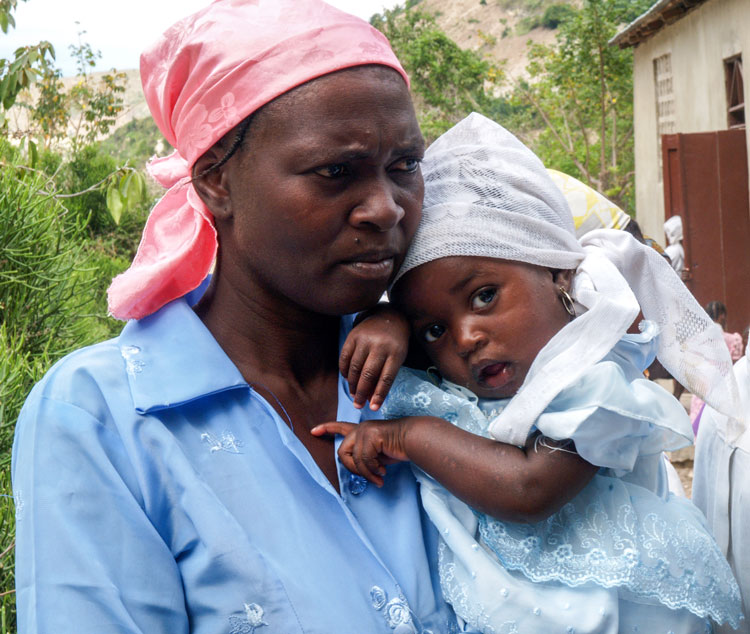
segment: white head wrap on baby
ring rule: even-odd
[[[561,191],[556,187],[539,159],[506,129],[474,112],[439,138],[428,148],[422,168],[425,181],[425,199],[422,220],[396,280],[412,269],[436,259],[453,256],[481,256],[523,262],[554,269],[576,269],[571,292],[582,313],[557,333],[538,354],[517,394],[488,429],[497,440],[523,445],[533,424],[552,399],[610,351],[638,315],[639,309],[660,327],[658,358],[676,380],[720,411],[734,417],[740,416],[737,386],[732,375],[732,364],[720,328],[709,318],[662,256],[625,232],[612,229],[594,230],[577,241],[571,212]]]

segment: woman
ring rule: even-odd
[[[144,91],[157,124],[179,153],[152,166],[156,177],[172,186],[152,212],[133,266],[110,288],[110,311],[119,318],[132,318],[118,338],[74,353],[55,366],[31,394],[18,423],[13,470],[18,519],[17,588],[20,632],[228,632],[235,633],[450,632],[454,618],[441,598],[434,567],[436,536],[422,515],[411,469],[395,468],[386,488],[369,487],[336,462],[334,441],[312,437],[308,429],[324,420],[361,420],[337,371],[338,348],[354,313],[376,303],[397,268],[419,220],[424,185],[418,165],[424,149],[404,73],[384,38],[366,23],[316,0],[220,0],[173,26],[141,60]],[[203,288],[187,296],[207,275],[215,256],[216,266],[207,289],[193,309],[191,303]]]

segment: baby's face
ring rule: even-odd
[[[439,259],[413,269],[398,281],[392,297],[411,322],[413,333],[444,378],[467,388],[481,398],[505,398],[513,396],[521,385],[534,359],[547,341],[570,320],[559,298],[559,286],[569,287],[571,271],[556,272],[534,265],[490,258],[461,256]]]

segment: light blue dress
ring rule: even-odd
[[[439,563],[442,590],[459,616],[468,624],[487,634],[563,634],[640,632],[644,634],[696,634],[712,631],[708,618],[736,626],[741,616],[740,594],[731,570],[705,525],[705,518],[689,500],[669,494],[662,452],[688,445],[692,435],[689,419],[681,405],[661,387],[644,379],[642,372],[654,359],[657,329],[649,323],[641,335],[626,335],[603,360],[590,369],[579,381],[559,393],[536,422],[535,429],[553,440],[572,439],[580,456],[601,468],[581,493],[546,520],[530,524],[499,521],[470,509],[424,472],[418,473],[424,507],[440,532]],[[408,415],[437,415],[470,432],[488,437],[487,426],[509,401],[479,401],[470,391],[446,382],[438,388],[425,373],[403,370],[390,394],[384,414],[388,419]]]
[[[146,319],[128,323],[118,338],[75,352],[57,364],[33,390],[18,421],[13,457],[13,478],[17,518],[17,571],[18,633],[133,634],[328,634],[340,633],[433,634],[455,631],[455,618],[441,595],[436,563],[437,533],[420,508],[417,484],[408,464],[396,469],[382,489],[368,485],[337,462],[340,490],[335,489],[285,422],[247,382],[185,301],[177,300]],[[370,411],[354,409],[343,378],[339,386],[338,419],[356,422]]]

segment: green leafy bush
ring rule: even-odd
[[[115,158],[120,165],[124,165],[127,160],[134,168],[143,169],[150,158],[156,153],[163,155],[172,150],[164,138],[153,120],[149,117],[141,119],[135,119],[120,127],[115,132],[102,142],[100,147],[101,151]],[[164,148],[157,152],[157,147],[162,144]]]
[[[559,25],[574,16],[576,12],[574,8],[567,4],[561,4],[552,5],[546,8],[541,19],[541,26],[548,29],[557,29]]]

